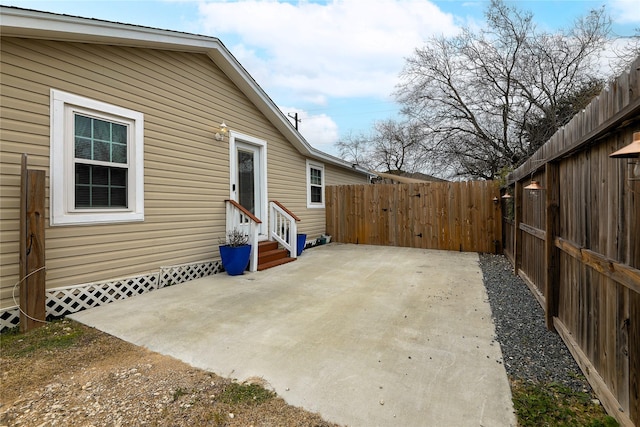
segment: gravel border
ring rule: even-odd
[[[544,319],[544,311],[521,278],[513,273],[513,267],[505,256],[501,255],[480,254],[480,264],[496,330],[496,340],[500,343],[505,367],[508,375],[513,379],[538,382],[556,382],[569,387],[574,391],[591,392],[591,388],[566,346],[558,334],[547,330]]]

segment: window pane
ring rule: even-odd
[[[91,207],[109,207],[109,191],[108,187],[95,187],[95,186],[91,188]]]
[[[90,186],[82,186],[76,185],[75,194],[75,208],[85,208],[90,207]]]
[[[311,202],[314,203],[322,203],[322,188],[317,186],[311,186]]]
[[[108,162],[111,161],[110,150],[111,144],[107,143],[109,142],[94,141],[94,149],[93,160],[96,160]]]
[[[76,137],[75,140],[75,157],[85,159],[91,159],[91,140],[86,138]]]
[[[127,169],[121,168],[111,168],[111,180],[110,184],[113,186],[126,187],[127,181]]]
[[[91,118],[79,115],[75,115],[75,136],[80,136],[88,138],[92,138],[91,128],[92,120]]]
[[[126,188],[112,188],[111,193],[111,207],[127,207],[127,193]]]
[[[113,162],[120,163],[127,163],[127,147],[126,145],[116,144],[112,144],[112,157],[111,161]]]
[[[238,166],[238,202],[253,214],[255,214],[255,200],[256,198],[254,185],[255,181],[254,168],[254,158],[253,153],[238,150],[237,156]]]
[[[90,166],[82,164],[77,164],[75,165],[76,185],[81,184],[89,185],[90,183]]]
[[[312,168],[310,170],[310,180],[311,184],[318,185],[322,185],[322,171],[318,169]]]
[[[98,185],[103,186],[109,186],[109,168],[105,167],[95,166],[91,166],[92,174],[92,180],[91,184],[94,186]]]
[[[115,142],[119,143],[126,144],[127,140],[127,126],[113,123],[112,126],[112,141]]]
[[[97,119],[92,119],[93,121],[94,139],[109,141],[111,140],[111,123],[109,122]]]

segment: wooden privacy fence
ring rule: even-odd
[[[547,326],[560,334],[609,413],[624,426],[640,426],[640,172],[640,158],[609,158],[610,153],[631,143],[634,132],[640,131],[640,58],[635,61],[630,72],[613,81],[586,109],[560,130],[524,164],[508,176],[510,199],[503,199],[505,253],[513,262],[515,271],[524,279],[545,310]],[[543,190],[529,190],[525,188],[534,179],[541,183]]]
[[[331,186],[326,187],[326,222],[327,232],[336,242],[410,247],[432,249],[497,253],[501,251],[501,220],[498,185],[492,182],[477,181],[473,182],[443,182],[404,184],[382,184]]]

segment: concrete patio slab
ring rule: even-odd
[[[222,274],[211,276],[71,315],[73,319],[154,351],[175,357],[197,367],[242,381],[252,377],[262,377],[289,403],[320,414],[329,421],[352,426],[516,426],[511,395],[499,344],[494,341],[494,328],[477,254],[390,247],[331,244],[305,251],[298,261],[270,270],[233,277]]]

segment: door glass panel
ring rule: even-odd
[[[238,150],[238,201],[242,206],[255,215],[255,182],[255,173],[254,156],[253,152]]]

